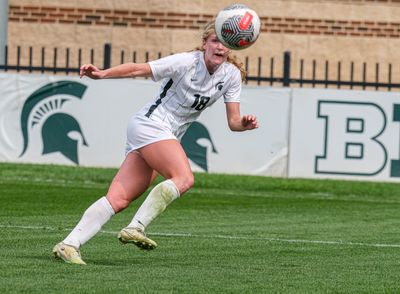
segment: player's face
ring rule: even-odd
[[[208,69],[210,73],[212,73],[216,71],[219,65],[226,61],[229,53],[229,49],[224,46],[217,38],[215,33],[213,33],[204,41],[203,45],[203,49],[205,50],[204,56],[205,54],[205,61],[207,68]]]

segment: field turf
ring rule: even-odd
[[[112,218],[95,237],[81,249],[83,259],[89,264],[85,266],[71,265],[52,259],[51,248],[66,236],[88,206],[107,192],[107,188],[116,170],[58,166],[2,164],[0,171],[0,293],[400,293],[400,184],[347,181],[286,179],[245,176],[196,174],[194,188],[170,206],[148,229],[148,235],[159,243],[159,248],[150,252],[142,251],[131,245],[120,245],[116,237],[117,232],[128,224],[144,197],[132,203],[130,207]]]

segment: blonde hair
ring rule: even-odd
[[[231,63],[237,67],[240,71],[242,81],[245,81],[247,74],[246,69],[245,71],[244,65],[237,56],[233,55],[230,52],[227,57],[227,62]],[[203,30],[202,37],[202,41],[205,42],[211,34],[215,33],[215,20],[214,20],[207,22]],[[194,49],[197,50],[204,51],[203,46],[199,46]]]

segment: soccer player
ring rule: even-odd
[[[156,81],[163,80],[160,91],[153,100],[146,105],[130,119],[127,130],[126,157],[110,186],[107,195],[94,202],[85,212],[77,225],[64,240],[56,245],[53,249],[54,256],[68,263],[85,264],[80,255],[80,247],[93,237],[112,216],[128,207],[130,203],[146,191],[159,173],[165,180],[153,188],[128,225],[118,233],[118,239],[124,244],[131,243],[143,249],[150,250],[157,247],[156,242],[145,236],[145,228],[173,201],[181,196],[193,186],[194,178],[186,155],[179,141],[190,124],[197,119],[203,110],[222,97],[225,103],[228,126],[233,131],[244,131],[259,128],[255,115],[240,115],[240,105],[241,83],[245,76],[245,72],[238,60],[230,55],[230,51],[220,43],[215,34],[214,22],[210,22],[205,27],[202,38],[202,46],[193,51],[176,54],[146,63],[128,63],[102,70],[91,64],[83,64],[80,69],[80,77],[86,76],[93,79],[149,77]]]

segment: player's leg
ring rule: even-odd
[[[157,175],[156,171],[149,166],[138,151],[133,151],[128,153],[124,162],[112,182],[107,193],[107,198],[114,210],[114,211],[119,212],[129,206],[130,203],[144,193],[146,190],[154,180]]]
[[[79,248],[100,231],[101,228],[115,213],[106,197],[102,197],[87,208],[79,222],[66,238],[60,243],[53,248],[53,253],[56,258],[62,258],[66,263],[85,264],[81,258]]]
[[[139,154],[135,152],[129,153],[112,182],[106,197],[102,197],[90,206],[84,213],[80,221],[67,237],[60,243],[54,247],[53,252],[56,257],[61,258],[67,262],[80,264],[84,264],[80,257],[79,248],[99,232],[101,228],[112,216],[128,206],[130,202],[138,197],[147,189],[151,182],[155,177],[155,173],[147,164]]]
[[[180,144],[177,140],[163,140],[144,147],[138,150],[146,162],[151,168],[158,171],[166,180],[154,187],[136,213],[129,225],[120,232],[119,239],[124,243],[132,243],[144,249],[152,249],[156,247],[156,243],[138,242],[133,242],[138,231],[143,232],[150,223],[165,210],[168,205],[189,189],[193,185],[194,179],[188,160],[184,151]]]
[[[174,139],[167,140],[163,140],[143,147],[138,150],[148,165],[155,170],[165,178],[170,180],[173,182],[181,196],[194,185],[194,180],[193,174],[188,160],[186,154],[181,145],[180,142]]]

